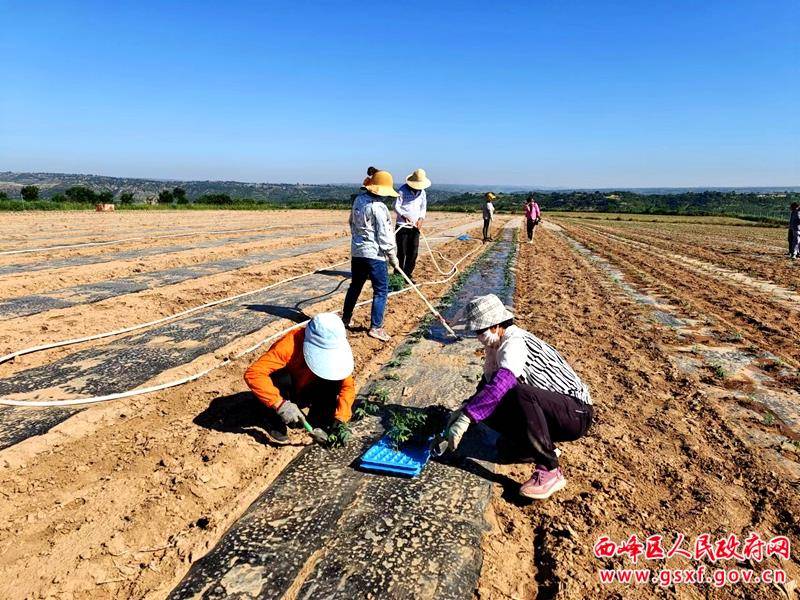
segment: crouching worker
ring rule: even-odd
[[[545,499],[565,487],[566,481],[559,466],[559,459],[554,442],[575,440],[585,435],[592,422],[593,410],[588,390],[570,366],[555,349],[532,334],[513,324],[513,315],[496,296],[491,294],[473,299],[467,307],[467,328],[476,332],[485,349],[484,374],[476,394],[466,401],[463,407],[452,414],[447,433],[448,449],[455,450],[471,423],[482,422],[499,433],[498,450],[513,462],[531,462],[536,464],[532,477],[520,487],[520,495],[534,499]]]
[[[290,331],[272,345],[270,349],[246,370],[244,379],[257,398],[269,408],[274,410],[286,426],[302,427],[304,417],[301,408],[309,408],[307,420],[311,425],[329,430],[338,422],[348,422],[351,418],[355,394],[355,386],[352,374],[354,367],[353,355],[341,319],[333,313],[321,313],[313,318],[306,327]]]

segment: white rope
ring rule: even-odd
[[[97,403],[150,393],[178,386],[196,380],[213,371],[226,365],[290,331],[307,324],[306,320],[278,332],[216,365],[189,376],[161,384],[108,395],[64,400],[29,401],[0,398],[0,405],[19,407],[63,407]],[[262,288],[202,305],[156,321],[106,333],[29,348],[0,357],[0,363],[21,355],[44,350],[125,333],[163,322],[176,319],[196,311],[263,291],[349,262],[345,260],[332,265],[283,280]],[[456,335],[436,310],[421,293],[417,288],[423,285],[436,285],[448,282],[459,271],[456,267],[484,245],[478,245],[453,264],[453,271],[446,278],[436,281],[425,282],[411,285],[451,334]],[[409,291],[411,287],[387,294],[391,297]],[[372,301],[366,300],[355,304],[360,307]]]
[[[49,251],[66,249],[84,247],[92,247],[116,244],[125,242],[158,239],[186,237],[190,236],[211,235],[217,235],[229,233],[243,233],[257,231],[263,231],[279,227],[275,225],[261,228],[240,229],[209,231],[200,231],[188,233],[174,234],[169,234],[154,236],[145,236],[122,238],[108,241],[96,242],[91,242],[26,249],[0,251],[0,256]]]
[[[320,271],[328,270],[346,264],[350,260],[345,260],[320,269],[317,269],[253,290],[207,303],[155,320],[141,323],[124,328],[103,333],[60,341],[26,348],[4,355],[0,355],[0,365],[20,356],[61,347],[103,339],[133,332],[183,318],[202,310],[268,290],[280,285],[311,275]],[[395,232],[403,226],[399,226]]]
[[[182,318],[199,311],[228,302],[243,298],[310,275],[345,264],[350,261],[346,260],[328,266],[322,269],[317,269],[253,290],[207,303],[155,320],[108,332],[31,347],[16,351],[0,357],[0,364],[20,356],[50,349],[111,337],[128,333]]]

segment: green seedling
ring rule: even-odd
[[[399,359],[395,358],[387,362],[385,365],[386,368],[395,368],[400,366],[401,365],[401,361]]]
[[[368,416],[374,416],[378,414],[383,406],[389,401],[389,391],[385,388],[377,387],[370,392],[369,396],[364,399],[354,408],[353,413],[354,420],[358,421]]]
[[[333,448],[339,448],[345,446],[352,437],[352,428],[346,423],[337,422],[331,429],[328,435],[328,444]]]
[[[404,347],[399,350],[397,354],[398,358],[405,358],[411,355],[412,353],[411,349],[406,347]]]
[[[725,379],[727,376],[727,372],[724,367],[720,364],[713,364],[712,368],[714,375],[717,379]]]
[[[354,420],[358,421],[370,416],[376,416],[380,411],[380,405],[367,399],[358,404],[353,411],[353,416]]]
[[[395,373],[385,374],[384,379],[387,380],[396,381],[400,380],[400,376]]]
[[[427,415],[424,410],[412,408],[400,408],[389,411],[389,426],[387,434],[395,450],[416,436],[422,433],[423,428],[427,421]]]
[[[770,427],[774,424],[776,419],[774,414],[768,412],[763,415],[763,424],[769,427]]]
[[[386,404],[390,397],[389,391],[385,388],[381,387],[377,387],[373,390],[372,390],[369,396],[370,400],[379,404]]]
[[[389,277],[389,289],[393,292],[402,290],[406,285],[406,283],[402,276],[398,273],[392,273]]]

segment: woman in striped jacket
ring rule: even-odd
[[[473,298],[467,309],[467,328],[477,333],[486,350],[483,377],[476,393],[458,410],[451,415],[447,433],[448,447],[451,451],[457,448],[463,435],[472,423],[483,422],[501,435],[498,447],[516,462],[532,462],[536,465],[531,479],[521,486],[520,495],[535,499],[545,499],[566,486],[566,481],[561,471],[555,442],[575,440],[585,435],[593,420],[592,401],[588,390],[571,367],[555,349],[532,334],[514,325],[512,314],[494,294]]]

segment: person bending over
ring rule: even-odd
[[[534,499],[545,499],[566,486],[566,480],[559,466],[559,458],[554,442],[576,440],[585,435],[593,421],[593,408],[589,391],[571,367],[554,348],[532,334],[513,324],[513,315],[494,294],[474,298],[467,307],[467,327],[478,334],[478,338],[485,347],[484,373],[477,392],[462,407],[451,414],[447,434],[448,449],[453,451],[457,449],[464,434],[472,423],[482,422],[499,433],[498,449],[508,461],[534,463],[535,467],[531,478],[520,487],[520,495]]]
[[[327,430],[338,422],[345,423],[351,419],[355,393],[355,384],[352,375],[354,367],[353,355],[341,319],[334,313],[321,313],[313,318],[305,327],[290,331],[274,343],[269,350],[246,370],[244,378],[248,386],[259,400],[278,415],[287,426],[297,427],[302,426],[304,416],[300,408],[309,407],[307,422]]]

